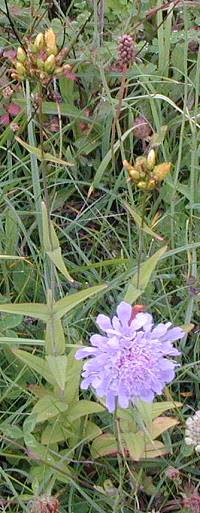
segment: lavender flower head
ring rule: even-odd
[[[133,405],[137,400],[152,402],[156,394],[161,394],[165,385],[173,380],[177,364],[165,357],[180,355],[179,351],[173,347],[172,342],[181,338],[185,335],[180,327],[172,328],[170,322],[154,325],[152,316],[147,313],[139,313],[132,319],[132,305],[122,301],[117,308],[117,315],[111,319],[103,314],[97,316],[96,322],[99,327],[106,335],[95,334],[90,337],[91,347],[80,348],[74,357],[78,360],[91,357],[84,365],[82,374],[83,380],[81,384],[82,390],[91,387],[96,390],[96,396],[106,398],[106,406],[110,413],[115,410],[116,402],[123,408],[127,408],[132,401]]]

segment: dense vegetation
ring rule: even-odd
[[[1,190],[0,237],[0,276],[1,418],[0,422],[1,458],[0,504],[3,511],[28,511],[32,513],[89,513],[200,512],[198,440],[200,446],[200,423],[197,416],[193,447],[185,442],[185,423],[198,409],[200,404],[199,299],[199,280],[198,276],[200,248],[199,224],[200,192],[199,162],[200,154],[199,94],[200,88],[200,0],[136,0],[80,0],[74,1],[0,0],[0,78],[1,100],[0,125]],[[184,336],[174,344],[180,352],[175,378],[152,403],[140,401],[126,409],[118,406],[112,415],[105,406],[105,398],[95,394],[94,387],[85,391],[79,388],[83,362],[75,358],[76,351],[83,345],[89,346],[90,335],[99,332],[94,320],[98,314],[113,316],[121,301],[133,305],[133,320],[139,313],[151,312],[156,324],[169,322],[184,329]]]

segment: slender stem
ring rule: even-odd
[[[141,262],[143,246],[143,230],[145,215],[145,211],[147,194],[145,190],[143,197],[142,211],[141,224],[139,234],[139,248],[137,266],[137,284],[136,286],[139,290],[140,282],[140,274]]]

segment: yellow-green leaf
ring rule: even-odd
[[[170,417],[158,417],[153,421],[152,425],[151,430],[152,439],[155,439],[164,432],[172,427],[176,426],[179,423],[177,419]]]
[[[48,355],[46,358],[47,364],[50,371],[55,381],[61,390],[64,391],[66,379],[67,360],[67,356],[65,355],[56,356],[52,355]]]
[[[106,283],[101,285],[96,285],[96,286],[85,289],[73,294],[69,294],[55,303],[53,306],[53,311],[55,315],[55,318],[59,319],[74,308],[76,306],[87,299],[100,292],[101,292],[107,288],[107,287]]]
[[[33,370],[37,372],[40,376],[47,380],[50,384],[55,384],[55,381],[47,365],[47,362],[42,358],[22,350],[18,349],[13,349],[12,352],[25,364]]]
[[[59,271],[63,274],[70,283],[74,283],[74,279],[70,275],[65,266],[63,258],[61,253],[61,249],[59,244],[59,240],[55,231],[52,221],[49,221],[48,218],[46,206],[44,202],[42,202],[42,213],[43,233],[43,237],[44,247],[47,254],[50,259],[54,264]]]
[[[59,415],[64,412],[68,409],[68,405],[62,401],[61,401],[54,397],[49,395],[46,395],[46,396],[40,399],[39,400],[33,408],[32,410],[32,414],[37,416],[36,417],[36,422],[43,422],[47,420],[51,419]]]
[[[68,421],[73,422],[83,416],[96,413],[104,412],[105,408],[97,402],[85,400],[80,400],[74,405],[69,408],[68,413]]]
[[[123,433],[123,439],[125,443],[126,448],[128,451],[130,456],[134,461],[138,461],[144,456],[145,446],[145,442],[144,433],[140,432],[136,433]]]
[[[145,448],[145,452],[143,458],[146,459],[151,459],[157,457],[162,456],[168,453],[168,450],[161,441],[155,441],[151,444],[148,443]]]
[[[47,152],[41,152],[43,151],[39,148],[28,144],[19,137],[17,136],[15,136],[16,141],[20,144],[30,153],[34,154],[37,158],[37,159],[41,161],[43,160],[48,161],[59,164],[63,166],[72,166],[75,165],[71,162],[65,161],[54,156]]]
[[[152,419],[153,419],[161,415],[166,411],[172,409],[180,408],[183,405],[179,402],[167,401],[160,401],[162,402],[153,403],[152,408]]]
[[[4,303],[0,304],[0,312],[10,313],[22,315],[29,316],[33,318],[39,319],[45,322],[48,318],[48,312],[47,305],[40,303]]]
[[[156,240],[162,241],[163,239],[164,238],[160,235],[156,233],[144,222],[142,222],[142,218],[141,217],[134,208],[130,206],[127,202],[122,203],[129,212],[133,218],[135,222],[139,228],[140,229],[149,235],[153,238],[158,239]]]
[[[134,275],[129,284],[125,295],[124,300],[125,301],[131,304],[136,301],[138,297],[142,295],[145,289],[148,284],[152,274],[155,269],[158,262],[164,253],[166,252],[167,246],[165,246],[160,249],[152,256],[146,260],[142,265],[141,263],[140,269],[139,288],[137,288],[137,273]]]
[[[96,458],[104,456],[114,455],[118,453],[118,447],[114,435],[113,435],[109,433],[105,433],[97,437],[93,442],[90,451],[91,449],[91,454],[92,458]]]

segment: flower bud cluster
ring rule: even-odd
[[[124,34],[119,38],[118,47],[118,61],[121,66],[132,64],[134,62],[136,53],[134,46],[132,37],[128,34]]]
[[[50,28],[42,34],[42,32],[37,35],[34,41],[28,41],[26,45],[18,48],[16,58],[14,62],[14,69],[11,74],[11,77],[18,80],[23,80],[27,78],[39,80],[44,83],[48,83],[49,79],[54,76],[61,74],[65,71],[70,71],[71,66],[67,64],[62,64],[62,60],[64,56],[63,52],[58,49],[56,42],[56,36],[52,28]]]
[[[156,165],[156,157],[155,152],[152,148],[148,154],[147,157],[143,156],[137,157],[133,166],[128,161],[124,160],[123,164],[129,175],[129,180],[133,181],[138,188],[142,190],[150,190],[155,188],[159,182],[163,181],[169,173],[171,169],[171,162],[164,162],[160,164]]]

